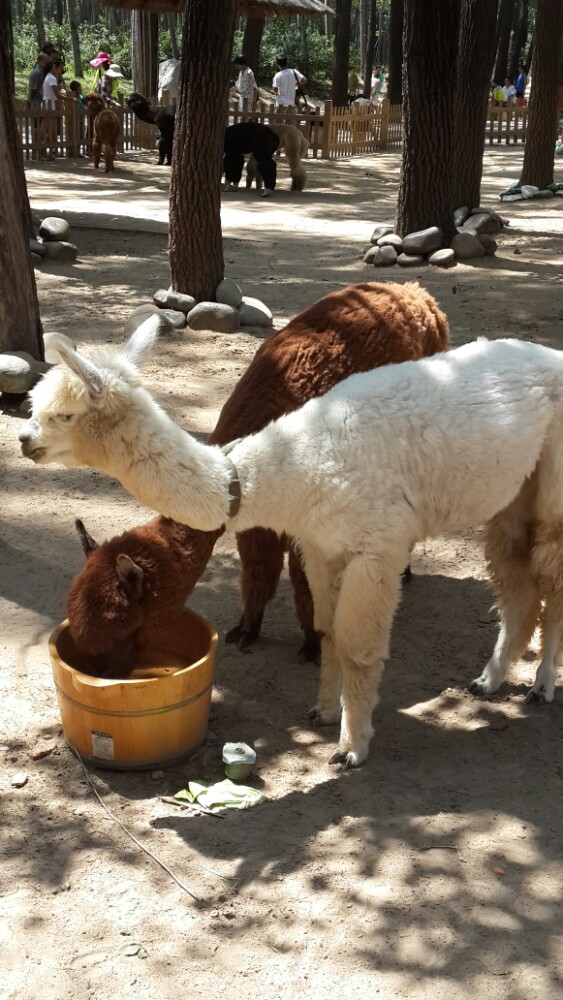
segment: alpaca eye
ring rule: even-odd
[[[71,420],[73,415],[69,414],[57,414],[57,419],[61,422],[65,423]]]

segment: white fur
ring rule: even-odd
[[[225,523],[231,532],[259,526],[290,534],[300,544],[314,600],[316,628],[323,633],[320,695],[314,714],[322,722],[336,721],[342,709],[340,746],[330,761],[353,766],[367,757],[379,681],[389,649],[389,633],[400,590],[400,576],[413,545],[421,539],[501,517],[494,529],[518,538],[523,519],[539,521],[547,532],[562,528],[563,510],[563,354],[548,348],[514,340],[488,342],[481,340],[445,354],[352,376],[325,394],[238,443],[229,452],[243,486],[240,513],[228,519],[228,489],[233,470],[221,449],[202,445],[172,422],[143,389],[129,361],[120,356],[97,358],[92,390],[83,391],[89,375],[74,362],[75,374],[52,370],[32,392],[33,415],[22,435],[24,453],[40,462],[61,461],[68,465],[88,464],[120,479],[126,489],[151,508],[201,530],[211,530]],[[500,683],[519,643],[505,641],[520,613],[518,596],[501,590],[505,556],[512,551],[503,534],[503,555],[492,568],[500,578],[502,628],[493,659],[475,685],[479,691],[493,692]],[[545,626],[546,642],[537,693],[549,700],[553,697],[555,659],[560,653],[563,606],[556,605]],[[549,570],[543,558],[537,572],[550,575],[550,586],[563,588],[559,548]],[[65,407],[74,417],[67,421],[55,418]],[[98,394],[97,375],[104,380],[103,398]]]

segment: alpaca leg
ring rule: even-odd
[[[542,658],[536,674],[535,681],[527,696],[526,702],[542,701],[548,704],[554,700],[557,669],[557,665],[561,663],[561,655],[563,651],[561,642],[562,636],[563,610],[562,593],[555,595],[550,595],[546,602],[542,619]]]
[[[318,662],[320,654],[320,637],[314,628],[314,614],[313,601],[301,560],[292,543],[289,548],[289,572],[294,592],[294,598],[297,616],[299,622],[304,633],[304,642],[298,653],[298,662]]]
[[[94,138],[92,145],[94,160],[94,164],[95,168],[99,168],[101,157],[101,145],[100,141],[96,138]]]
[[[256,162],[255,157],[251,154],[247,163],[246,168],[246,188],[251,189],[253,181],[256,181],[258,187],[258,177],[257,166]]]
[[[158,144],[159,157],[157,165],[164,165],[165,161],[166,151],[166,143],[161,133]]]
[[[292,179],[291,190],[296,191],[303,191],[306,179],[306,171],[301,162],[300,152],[299,148],[300,144],[299,138],[296,143],[292,136],[291,142],[286,142],[286,151],[290,172]]]
[[[313,598],[314,614],[314,625],[321,638],[321,669],[319,691],[317,703],[308,713],[309,719],[316,725],[330,724],[338,721],[341,713],[341,694],[342,686],[340,668],[336,653],[334,641],[334,616],[339,592],[342,564],[331,563],[313,548],[302,546],[303,562]]]
[[[371,717],[378,700],[378,688],[388,654],[392,621],[399,598],[401,573],[405,559],[389,558],[387,554],[382,558],[375,559],[364,555],[354,557],[345,569],[335,613],[334,631],[336,652],[342,670],[342,716],[339,746],[329,759],[330,764],[342,763],[346,767],[356,767],[366,759],[373,730]]]
[[[232,185],[238,187],[241,178],[244,165],[244,155],[240,152],[236,150],[228,150],[225,154],[223,164],[225,176],[228,185]]]
[[[266,529],[257,528],[237,534],[237,545],[241,562],[241,591],[243,611],[239,624],[227,632],[226,643],[236,644],[241,651],[245,650],[258,638],[265,608],[276,592],[284,561],[285,543],[277,534]]]
[[[471,692],[481,695],[490,695],[497,691],[504,679],[511,664],[525,651],[540,617],[541,609],[540,591],[532,570],[530,544],[530,527],[522,516],[521,497],[489,522],[486,531],[485,551],[491,576],[497,592],[501,621],[500,630],[493,654],[480,675],[468,686]]]
[[[276,164],[271,155],[263,151],[256,151],[256,158],[258,170],[264,182],[265,189],[269,191],[274,191],[276,184]]]

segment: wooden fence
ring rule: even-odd
[[[400,149],[402,142],[402,109],[400,105],[392,106],[385,100],[375,106],[334,107],[329,100],[324,106],[305,109],[276,109],[274,105],[261,103],[255,110],[240,109],[236,103],[228,108],[228,124],[245,121],[292,123],[302,130],[309,142],[309,156],[315,158],[334,159]],[[31,111],[24,102],[17,102],[16,111],[24,157],[27,161],[51,154],[71,158],[89,154],[91,137],[90,115],[71,101],[56,110]],[[487,113],[486,144],[512,144],[525,142],[529,108],[490,106]],[[123,103],[119,115],[122,123],[118,151],[154,150],[156,146],[156,127],[141,121]],[[166,94],[160,104],[166,106]]]

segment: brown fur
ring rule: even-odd
[[[104,109],[103,100],[98,94],[90,93],[85,96],[85,103],[92,115],[93,138],[92,147],[95,168],[99,167],[101,157],[103,152],[106,173],[113,171],[120,125],[117,115],[112,110]]]
[[[301,161],[302,157],[306,157],[309,145],[307,140],[300,130],[295,126],[281,123],[268,123],[268,127],[279,137],[280,142],[278,150],[285,149],[287,159],[292,179],[291,191],[300,191],[304,190],[307,174],[305,168]],[[251,154],[246,167],[246,189],[251,188],[252,182],[256,181],[256,189],[262,189],[263,181],[258,169],[255,158]]]
[[[263,343],[222,409],[210,442],[222,445],[261,430],[267,423],[317,397],[351,374],[387,364],[429,356],[448,347],[448,321],[433,298],[417,284],[373,283],[349,286],[324,297]],[[89,556],[85,569],[75,578],[67,602],[73,637],[79,647],[105,657],[120,649],[125,659],[131,656],[131,637],[139,641],[183,605],[203,572],[220,532],[202,533],[161,517],[105,543]],[[276,591],[286,552],[289,548],[289,570],[294,590],[298,618],[305,633],[304,659],[315,658],[319,640],[314,631],[312,599],[300,561],[289,540],[266,529],[255,529],[236,535],[241,562],[242,619],[226,638],[244,648],[258,637],[265,607]],[[141,599],[132,597],[116,573],[116,558],[124,552],[144,571]]]

